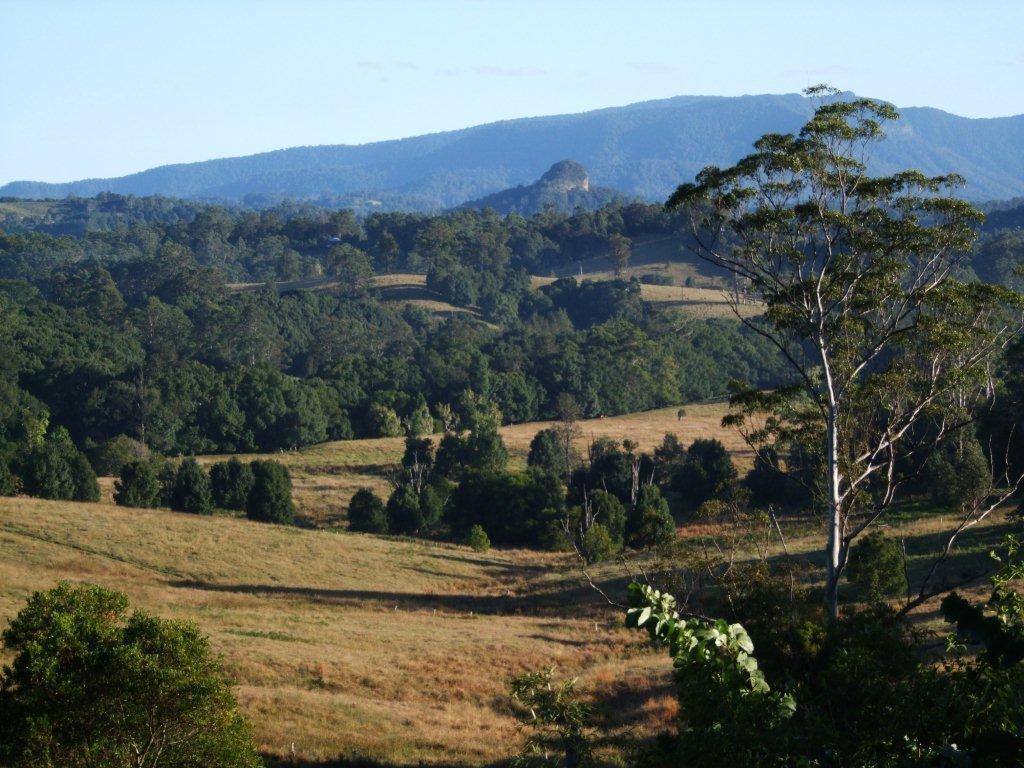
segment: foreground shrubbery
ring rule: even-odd
[[[789,574],[758,566],[738,578],[734,569],[720,571],[729,615],[744,625],[693,617],[668,594],[634,583],[627,623],[646,629],[655,641],[667,647],[674,660],[680,713],[675,734],[664,739],[648,758],[655,765],[735,764],[753,767],[791,765],[873,768],[880,766],[1019,766],[1024,758],[1024,597],[1016,590],[1024,573],[1020,543],[1011,537],[1002,553],[991,599],[979,607],[954,594],[945,599],[941,608],[962,642],[974,644],[981,652],[964,656],[963,647],[952,643],[945,653],[924,654],[918,637],[903,617],[884,605],[849,610],[840,620],[829,620],[820,602],[803,590],[794,590]]]
[[[35,593],[3,634],[4,649],[13,657],[0,679],[0,764],[14,768],[63,768],[74,766],[169,768],[256,768],[263,765],[220,663],[194,624],[162,620],[139,611],[129,613],[126,596],[97,586],[63,584],[50,591]]]

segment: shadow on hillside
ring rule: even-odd
[[[252,595],[293,597],[321,604],[352,606],[374,603],[405,610],[434,610],[491,615],[563,615],[568,607],[575,612],[588,614],[598,612],[607,605],[588,585],[572,585],[561,589],[540,591],[526,595],[479,595],[412,593],[376,590],[334,589],[266,584],[226,584],[195,580],[169,581],[169,586],[176,588]],[[623,578],[601,585],[607,591],[624,593],[627,579]]]
[[[392,301],[410,301],[414,300],[429,301],[436,301],[441,302],[445,301],[440,295],[422,285],[400,285],[383,286],[378,289],[383,300]]]
[[[486,558],[479,555],[473,556],[435,552],[430,552],[430,558],[444,560],[456,563],[481,566],[489,570],[505,572],[511,575],[519,574],[527,576],[538,575],[549,570],[549,566],[542,564],[515,563],[493,558]]]

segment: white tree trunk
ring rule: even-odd
[[[828,498],[827,503],[827,517],[828,535],[826,549],[827,576],[825,597],[828,610],[832,618],[838,618],[838,584],[842,568],[842,535],[838,427],[838,410],[834,404],[830,404],[827,415],[826,481]]]

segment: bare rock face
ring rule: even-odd
[[[551,209],[570,214],[577,209],[595,210],[616,200],[626,200],[614,189],[590,184],[587,170],[580,163],[570,160],[564,160],[554,164],[536,182],[493,193],[485,197],[462,204],[460,208],[491,209],[500,214],[515,213],[528,216]]]
[[[589,179],[586,169],[580,163],[570,160],[564,160],[554,164],[540,179],[540,183],[568,191],[569,190],[578,189],[584,191],[589,191]]]

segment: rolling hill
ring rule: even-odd
[[[707,164],[727,164],[743,156],[761,133],[797,130],[811,113],[816,103],[797,94],[730,97],[682,96],[577,114],[517,119],[399,140],[365,144],[298,147],[253,155],[154,168],[120,178],[83,180],[60,184],[19,181],[0,187],[0,196],[30,198],[94,195],[101,192],[250,201],[261,196],[333,199],[350,207],[434,210],[450,207],[536,179],[553,163],[569,157],[589,168],[592,183],[648,199],[661,199]],[[874,158],[873,170],[880,173],[911,166],[929,173],[961,172],[969,182],[964,194],[975,201],[1024,195],[1024,115],[989,119],[969,119],[931,108],[907,107]]]

